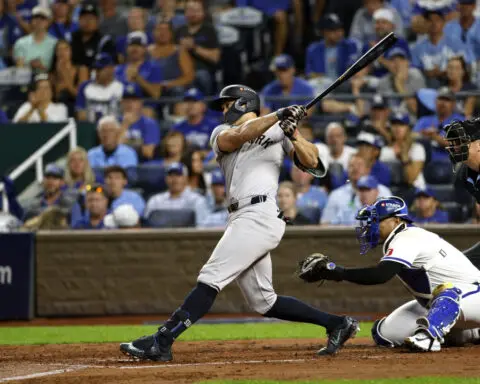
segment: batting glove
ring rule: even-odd
[[[297,128],[298,121],[290,117],[285,120],[280,121],[279,125],[283,132],[285,136],[289,138],[291,141],[295,141],[298,133]]]
[[[300,105],[295,105],[284,108],[282,108],[276,111],[276,113],[278,120],[283,121],[289,119],[287,118],[292,118],[297,121],[299,121],[303,119],[307,115],[307,111],[305,107]]]

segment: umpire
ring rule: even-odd
[[[471,195],[475,198],[476,202],[480,204],[480,118],[470,119],[472,120],[456,121],[445,127],[447,144],[446,149],[454,166],[458,163],[462,163],[457,172],[457,180],[458,184],[462,184]],[[480,242],[463,252],[478,268],[480,262]]]

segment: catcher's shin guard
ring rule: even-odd
[[[376,320],[373,325],[371,330],[371,334],[373,339],[377,346],[384,347],[392,348],[395,347],[394,343],[386,338],[380,333],[380,329],[381,325],[385,319],[385,316],[384,318]]]

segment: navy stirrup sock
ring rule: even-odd
[[[206,314],[210,309],[218,293],[215,289],[203,283],[199,282],[193,290],[189,293],[181,307],[176,310],[160,329],[160,333],[163,328],[169,330],[174,339],[175,339],[189,327]]]
[[[321,311],[293,297],[283,296],[278,296],[276,302],[268,312],[263,315],[266,317],[272,317],[288,321],[309,323],[319,325],[324,327],[328,330],[332,330],[340,326],[344,323],[344,317],[331,314]]]

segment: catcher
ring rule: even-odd
[[[378,198],[375,203],[359,210],[356,217],[360,222],[360,226],[356,229],[362,255],[379,244],[383,244],[383,256],[376,266],[365,268],[347,268],[337,265],[326,256],[318,253],[307,257],[299,263],[298,276],[305,281],[311,283],[325,280],[346,281],[364,285],[384,284],[396,275],[411,293],[415,299],[398,308],[388,316],[375,322],[372,329],[372,337],[378,346],[395,347],[405,346],[413,350],[422,351],[439,351],[447,338],[449,342],[459,345],[480,340],[477,328],[480,324],[480,272],[463,253],[437,235],[424,229],[414,226],[408,212],[405,202],[399,197]]]

